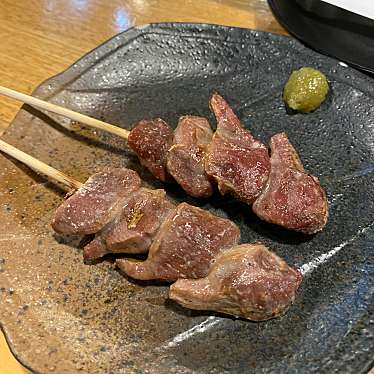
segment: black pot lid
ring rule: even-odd
[[[374,73],[374,20],[321,1],[315,0],[268,0],[269,4],[280,23],[292,34],[313,48],[325,54],[332,56],[353,66],[368,72]]]

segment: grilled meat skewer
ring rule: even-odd
[[[228,104],[220,95],[214,94],[210,101],[210,106],[217,119],[217,130],[214,135],[208,122],[204,117],[188,116],[181,117],[173,136],[173,129],[160,119],[152,121],[140,121],[130,132],[128,139],[128,144],[137,155],[141,163],[148,168],[155,177],[163,181],[169,180],[168,175],[172,175],[177,183],[190,195],[196,197],[209,197],[213,192],[212,180],[216,180],[219,190],[223,195],[229,192],[250,205],[260,193],[268,178],[270,169],[270,162],[267,147],[259,141],[254,139],[250,132],[242,127],[241,123]]]
[[[183,203],[176,206],[167,199],[163,190],[152,190],[140,187],[140,179],[136,172],[121,167],[110,171],[96,174],[90,177],[77,192],[66,200],[56,211],[52,226],[58,233],[83,235],[96,233],[95,239],[84,248],[84,259],[89,260],[97,259],[108,253],[145,253],[151,248],[149,259],[143,263],[132,263],[125,269],[131,269],[134,278],[143,279],[168,279],[172,280],[189,273],[195,278],[206,274],[195,266],[194,258],[207,268],[214,255],[219,251],[237,244],[240,238],[239,228],[229,220],[218,217],[202,209]],[[121,266],[122,269],[128,263],[124,260]],[[207,258],[204,265],[201,258]],[[179,256],[181,263],[175,260]],[[170,261],[170,265],[166,265],[166,261]]]
[[[122,207],[121,202],[131,193],[140,188],[141,180],[137,173],[129,169],[121,168],[115,168],[110,171],[98,173],[93,175],[71,196],[56,210],[52,225],[53,229],[58,233],[73,235],[84,235],[96,233],[109,223]]]
[[[277,256],[260,243],[238,245],[217,255],[215,263],[211,267],[207,276],[200,279],[180,279],[170,286],[169,298],[188,308],[202,310],[212,310],[256,321],[267,320],[284,314],[293,302],[295,298],[296,292],[300,285],[302,277],[298,271],[288,266],[286,262]]]
[[[126,274],[135,279],[146,280],[156,279],[172,281],[181,278],[200,278],[206,275],[217,254],[237,244],[240,239],[240,232],[238,227],[230,220],[218,217],[205,210],[182,202],[166,219],[160,228],[150,248],[147,260],[142,262],[123,259],[117,260],[117,264]]]
[[[167,157],[167,153],[173,143],[174,135],[173,129],[165,122],[160,118],[153,120],[141,120],[130,132],[128,138],[128,144],[132,150],[136,153],[139,159],[140,163],[144,166],[158,179],[165,182],[171,179],[166,167]]]
[[[197,197],[208,197],[212,191],[209,176],[217,181],[221,193],[231,192],[240,199],[251,205],[261,193],[261,198],[253,207],[254,212],[266,221],[278,224],[289,229],[311,234],[321,230],[325,226],[328,216],[328,208],[325,194],[319,183],[318,179],[305,173],[300,162],[278,162],[283,153],[277,154],[278,146],[282,147],[281,142],[273,142],[272,149],[274,154],[271,158],[271,175],[269,180],[269,167],[268,157],[263,144],[253,138],[249,131],[242,128],[240,122],[225,100],[217,94],[212,95],[210,105],[217,118],[218,126],[212,141],[208,144],[210,134],[209,125],[201,126],[203,119],[196,121],[196,117],[181,121],[176,133],[161,119],[150,121],[141,121],[131,132],[45,101],[15,91],[1,86],[0,92],[5,95],[43,109],[62,115],[92,127],[106,131],[129,140],[129,145],[137,154],[141,162],[159,179],[165,181],[172,179],[171,174],[190,195]],[[284,146],[290,154],[294,154],[294,159],[299,157],[289,143]],[[67,182],[65,177],[57,173],[53,176],[63,183]],[[46,164],[44,172],[49,175],[51,171]],[[281,192],[283,184],[287,188],[287,192]],[[73,180],[71,186],[80,187]],[[189,125],[195,123],[196,129]],[[311,199],[311,208],[308,199]],[[295,203],[300,198],[300,203]],[[274,169],[280,166],[280,170]],[[295,193],[291,190],[295,187]]]
[[[246,203],[251,204],[261,192],[268,178],[270,170],[270,162],[267,147],[257,140],[255,140],[249,131],[243,128],[239,120],[225,100],[219,94],[214,94],[210,101],[211,108],[217,119],[217,129],[209,146],[205,162],[205,169],[208,175],[215,179],[218,184],[219,191],[224,195],[229,192]]]
[[[271,140],[271,157],[269,157],[267,148],[252,136],[250,132],[243,128],[238,118],[224,99],[215,93],[210,100],[210,106],[217,119],[217,129],[210,141],[211,131],[207,121],[199,117],[187,116],[181,118],[175,133],[174,140],[170,140],[172,131],[169,126],[166,146],[156,148],[163,154],[157,159],[161,161],[165,176],[168,171],[187,193],[195,197],[209,197],[213,191],[212,180],[217,182],[219,190],[222,194],[231,193],[241,200],[249,204],[253,204],[253,211],[262,219],[289,229],[309,234],[322,230],[327,221],[328,209],[326,196],[316,177],[306,174],[297,154],[284,133],[273,136]],[[144,151],[138,155],[144,165],[149,162],[143,158],[155,152],[145,152],[150,138],[148,134],[150,130],[145,128],[142,122],[131,131],[139,132],[138,126],[142,129],[143,135],[136,138],[138,145],[133,141],[128,143],[136,153],[141,147]],[[161,135],[167,132],[164,127],[168,125],[163,122]],[[156,119],[155,128],[160,126]],[[152,124],[148,121],[148,126],[152,129]],[[172,141],[173,145],[168,149]]]
[[[122,192],[116,194],[117,204],[113,203],[114,199],[107,199],[112,203],[104,207],[111,212],[113,206],[121,203],[122,209],[117,208],[117,216],[98,233],[93,241],[84,248],[84,255],[86,259],[96,258],[110,252],[141,253],[150,250],[146,261],[136,261],[128,259],[120,259],[116,261],[117,266],[127,275],[135,279],[177,281],[170,288],[170,298],[189,308],[213,310],[253,320],[266,320],[283,314],[294,300],[296,291],[301,283],[301,275],[261,244],[245,244],[238,246],[240,235],[238,227],[230,220],[218,217],[202,209],[183,203],[176,207],[166,199],[164,191],[138,188],[138,176],[125,169],[114,169],[113,171],[92,176],[85,184],[57,210],[58,214],[53,222],[70,222],[69,217],[74,207],[74,228],[79,227],[82,233],[87,231],[84,226],[92,227],[91,222],[82,214],[82,222],[77,221],[80,199],[84,208],[87,201],[93,202],[98,191],[105,192],[101,197],[105,202],[107,195],[113,198],[113,191],[109,188],[105,188],[105,177],[109,186],[114,186],[109,178],[133,175],[135,183],[126,178],[126,191],[131,185],[134,190],[124,200]],[[104,212],[103,217],[110,216]]]
[[[167,157],[167,168],[169,172],[180,186],[191,196],[204,198],[212,196],[213,191],[213,185],[211,180],[206,173],[204,165],[205,157],[208,147],[212,139],[213,132],[208,121],[204,117],[188,116],[184,116],[179,119],[178,125],[174,132],[174,141],[172,147],[168,150]]]
[[[108,253],[133,253],[135,254],[147,252],[160,226],[167,216],[175,207],[167,198],[164,190],[153,190],[145,188],[141,188],[134,192],[123,202],[121,211],[112,221],[96,234],[94,240],[84,247],[83,254],[85,260],[93,260],[101,257]]]
[[[279,225],[291,230],[299,231],[308,234],[312,234],[321,230],[326,225],[328,216],[328,207],[325,193],[316,177],[307,174],[294,148],[290,143],[286,134],[282,133],[273,136],[270,143],[271,151],[271,167],[270,176],[264,189],[253,205],[253,210],[255,214],[265,221]]]
[[[149,259],[141,265],[148,263],[149,268],[143,267],[147,271],[151,270],[159,277],[171,279],[173,275],[204,277],[192,283],[184,283],[180,279],[173,287],[170,295],[179,302],[198,309],[212,309],[256,320],[271,318],[283,312],[294,299],[294,294],[300,283],[301,277],[297,272],[293,274],[284,262],[273,255],[279,266],[275,267],[270,255],[260,256],[242,253],[238,248],[251,247],[251,244],[229,249],[231,242],[236,244],[239,239],[239,231],[235,225],[229,221],[215,216],[201,209],[185,204],[181,204],[169,214],[163,225],[163,230],[159,229],[155,243],[155,248],[151,250]],[[70,197],[57,211],[53,224],[62,232],[89,232],[104,225],[119,208],[127,191],[135,190],[132,194],[143,196],[143,206],[147,206],[144,196],[151,191],[138,188],[140,179],[135,172],[125,169],[115,169],[93,175],[83,184],[0,140],[0,149],[4,152],[38,171],[51,177],[69,187],[77,190],[76,194]],[[139,205],[129,204],[132,208],[123,211],[130,211],[127,229],[137,224],[143,216],[138,209]],[[145,225],[147,234],[154,234],[154,226]],[[181,239],[179,243],[172,243],[173,238]],[[162,197],[162,193],[155,191],[151,193]],[[174,252],[167,249],[169,245],[175,248]],[[253,313],[254,308],[259,308],[260,312]],[[88,213],[86,217],[84,208],[88,208]],[[120,235],[120,241],[127,237]],[[121,214],[119,222],[124,218]]]

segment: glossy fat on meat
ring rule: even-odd
[[[325,192],[320,185],[319,180],[315,177],[306,173],[294,147],[290,143],[285,133],[275,134],[271,139],[271,169],[270,176],[265,189],[253,205],[253,210],[262,220],[282,226],[288,229],[310,234],[320,231],[326,225],[328,217],[328,206]]]
[[[192,309],[216,311],[256,321],[267,320],[284,314],[293,302],[302,278],[298,271],[288,266],[286,262],[270,251],[263,245],[259,243],[245,244],[234,247],[218,255],[208,274],[205,278],[195,280],[189,279],[180,279],[170,287],[169,297],[185,307]]]
[[[240,239],[240,232],[237,226],[230,220],[218,217],[202,209],[190,205],[186,203],[182,203],[173,211],[162,225],[150,249],[147,260],[143,262],[120,259],[116,261],[119,268],[129,276],[136,279],[147,280],[155,279],[173,281],[179,278],[199,278],[207,275],[210,265],[218,254],[237,244]]]
[[[162,181],[167,181],[169,176],[166,168],[167,154],[168,151],[172,145],[174,136],[173,129],[165,122],[160,118],[153,120],[141,120],[131,131],[128,138],[128,144],[137,155],[142,165],[149,169],[150,172],[158,179]]]
[[[270,162],[267,147],[259,141],[254,139],[249,131],[243,128],[238,118],[234,113],[226,101],[219,94],[214,94],[210,101],[210,106],[216,117],[217,121],[217,130],[209,147],[207,156],[205,162],[205,167],[206,173],[217,181],[219,189],[222,194],[229,192],[235,195],[241,200],[249,204],[253,202],[260,193],[264,187],[268,178],[270,170]]]
[[[191,196],[205,198],[211,196],[213,192],[213,187],[209,177],[205,172],[204,161],[207,149],[212,139],[213,132],[209,123],[206,118],[194,116],[184,116],[179,119],[178,125],[174,133],[174,140],[173,145],[169,150],[167,158],[167,167],[169,172],[180,186]]]
[[[140,188],[141,180],[136,172],[125,168],[116,168],[105,172],[101,172],[93,175],[70,197],[56,210],[52,224],[53,229],[57,232],[63,234],[71,234],[84,235],[96,233],[112,220],[117,213],[122,201],[132,193]]]
[[[108,253],[128,253],[135,254],[147,252],[160,226],[167,216],[175,207],[166,197],[165,190],[153,190],[145,188],[141,188],[128,197],[124,202],[121,211],[115,219],[96,235],[94,240],[84,247],[83,254],[85,260],[91,260],[99,258]]]

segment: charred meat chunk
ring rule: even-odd
[[[217,130],[209,147],[207,156],[205,162],[205,167],[206,173],[217,181],[219,190],[223,194],[229,192],[235,195],[241,200],[250,204],[257,198],[265,185],[269,175],[270,169],[270,162],[267,148],[259,141],[254,139],[249,131],[243,128],[238,118],[225,100],[219,94],[214,94],[210,101],[210,106],[216,117],[217,121]]]
[[[218,217],[202,209],[190,205],[186,203],[182,203],[173,211],[161,226],[150,249],[147,260],[142,262],[122,259],[116,261],[119,268],[132,278],[144,280],[158,279],[172,281],[182,278],[200,278],[206,276],[213,261],[218,254],[237,244],[240,238],[240,232],[237,226],[230,220]]]
[[[284,314],[295,299],[296,292],[301,282],[301,274],[296,270],[288,266],[286,262],[270,251],[263,245],[259,243],[253,244],[243,244],[232,248],[218,255],[207,276],[201,279],[180,279],[170,287],[169,297],[187,308],[202,310],[212,310],[256,321],[267,320]]]
[[[167,167],[169,172],[180,186],[191,196],[205,198],[211,196],[213,192],[213,187],[209,177],[205,171],[204,164],[204,160],[208,146],[212,140],[213,132],[208,121],[204,117],[190,116],[184,116],[179,119],[178,125],[174,133],[174,142],[168,153],[167,162]]]
[[[85,247],[83,252],[85,260],[91,260],[99,258],[108,253],[130,253],[134,254],[147,252],[160,226],[167,216],[175,207],[167,198],[164,190],[153,190],[145,188],[141,188],[132,194],[124,201],[121,213],[100,232],[96,235],[94,240]]]
[[[93,175],[70,197],[56,210],[54,218],[52,222],[52,226],[55,231],[62,234],[71,234],[84,235],[96,233],[112,220],[122,206],[122,201],[130,194],[139,189],[142,181],[136,172],[125,168],[116,168],[105,172],[101,172]]]
[[[150,172],[158,179],[164,182],[168,180],[168,173],[166,168],[167,152],[172,145],[174,136],[173,129],[165,122],[160,118],[153,120],[141,120],[131,131],[128,138],[128,143],[131,148],[137,155],[142,165],[149,169]]]
[[[320,231],[326,225],[328,216],[328,206],[326,196],[317,178],[306,173],[294,147],[290,143],[285,133],[275,134],[271,139],[271,172],[267,183],[263,191],[253,205],[253,210],[262,220],[282,226],[288,229],[310,234]]]

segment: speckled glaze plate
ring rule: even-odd
[[[188,201],[234,220],[241,226],[243,241],[262,240],[278,254],[303,271],[304,280],[295,304],[283,318],[257,323],[183,309],[167,299],[166,284],[136,282],[124,277],[116,270],[110,257],[95,265],[83,265],[80,238],[64,238],[53,235],[50,222],[54,209],[63,201],[64,191],[8,157],[0,156],[0,321],[12,351],[23,364],[38,373],[301,373],[355,373],[364,372],[372,365],[374,340],[373,310],[374,266],[373,256],[374,82],[362,74],[308,49],[290,38],[249,30],[210,25],[158,24],[132,29],[113,38],[84,57],[66,71],[42,84],[35,92],[36,96],[127,128],[139,119],[160,116],[174,125],[181,114],[197,114],[207,116],[214,122],[208,108],[208,97],[217,90],[230,102],[246,126],[265,143],[275,132],[286,131],[308,170],[319,177],[327,192],[330,206],[330,221],[323,232],[313,236],[303,236],[260,222],[247,206],[227,197],[215,196],[208,201],[192,200],[175,186],[166,186],[170,198],[180,201]],[[138,170],[147,183],[155,187],[162,186],[142,169],[124,141],[100,132],[82,128],[65,120],[24,106],[3,137],[7,141],[81,181],[108,166],[127,166]],[[282,102],[282,88],[291,71],[303,65],[317,67],[329,77],[331,89],[328,99],[316,112],[306,115],[288,115]]]

